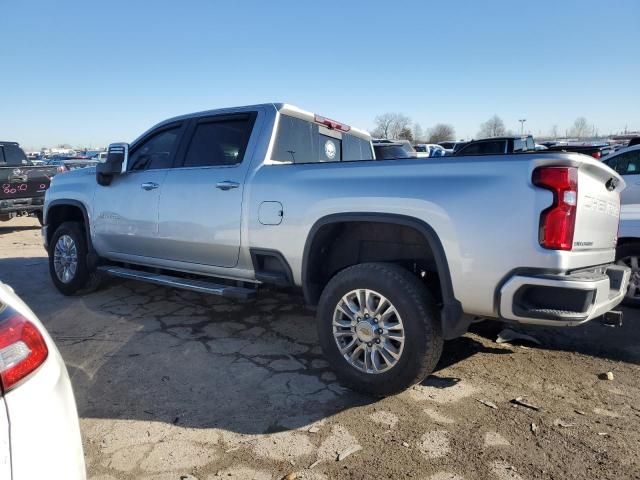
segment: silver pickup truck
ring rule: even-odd
[[[629,279],[629,268],[613,264],[619,218],[619,193],[625,184],[619,175],[602,163],[581,154],[537,153],[376,161],[368,133],[286,104],[268,104],[202,112],[173,118],[156,125],[131,144],[111,144],[106,163],[56,177],[46,195],[44,236],[53,283],[66,296],[95,288],[104,274],[242,299],[251,298],[262,284],[301,288],[308,304],[317,307],[317,327],[323,352],[343,382],[354,389],[379,395],[395,393],[423,379],[435,368],[445,340],[464,334],[473,316],[527,324],[575,326],[607,313],[623,299]]]

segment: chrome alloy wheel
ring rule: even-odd
[[[76,244],[71,236],[67,235],[61,235],[54,248],[54,257],[53,262],[56,275],[61,282],[66,283],[70,283],[75,277],[78,266],[78,256]]]
[[[359,371],[371,374],[378,374],[386,372],[395,366],[401,358],[405,341],[405,334],[402,319],[393,304],[386,298],[377,292],[367,289],[357,289],[348,293],[341,298],[334,311],[332,326],[334,339],[341,354],[348,363]]]
[[[640,261],[639,256],[634,255],[621,258],[615,262],[619,265],[630,267],[631,271],[628,288],[626,295],[627,299],[632,300],[640,300]]]

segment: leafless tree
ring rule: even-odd
[[[591,135],[594,128],[587,122],[586,118],[582,117],[578,117],[575,121],[570,131],[570,135],[579,139],[585,138]]]
[[[550,133],[549,135],[555,139],[557,139],[559,136],[559,130],[558,125],[553,125],[551,128]]]
[[[406,129],[410,130],[411,121],[410,118],[403,114],[399,113],[387,113],[377,116],[374,121],[375,128],[371,135],[377,138],[399,139],[402,132]]]
[[[429,129],[428,143],[439,143],[445,141],[451,141],[455,139],[455,131],[452,125],[440,123]]]
[[[485,122],[481,124],[480,129],[478,133],[478,138],[483,138],[503,136],[506,134],[506,131],[504,123],[498,115],[495,115],[489,119]]]
[[[416,122],[413,127],[413,137],[415,142],[420,143],[424,143],[425,141],[425,135],[423,130],[420,124]]]

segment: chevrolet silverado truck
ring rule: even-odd
[[[56,167],[48,166],[34,166],[29,162],[25,153],[16,142],[9,142],[1,141],[0,146],[0,221],[7,221],[17,216],[36,215],[42,224],[42,214],[44,203],[45,191],[49,186],[50,180],[57,172]]]
[[[308,304],[316,308],[319,341],[330,364],[344,384],[356,390],[377,395],[393,394],[423,380],[436,367],[445,339],[461,336],[475,316],[523,324],[576,326],[603,315],[618,318],[620,312],[610,312],[624,297],[629,279],[629,267],[614,264],[622,178],[607,166],[583,155],[562,153],[469,156],[398,160],[376,160],[367,132],[286,104],[265,104],[201,112],[169,119],[151,128],[131,144],[111,144],[105,163],[56,176],[46,195],[44,236],[53,284],[66,296],[95,289],[104,274],[239,299],[251,298],[262,285],[301,289]]]

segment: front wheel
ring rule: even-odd
[[[396,265],[383,263],[367,263],[353,266],[341,271],[330,280],[323,292],[318,307],[317,322],[320,344],[327,359],[342,383],[356,391],[381,396],[397,393],[423,380],[433,371],[441,354],[443,342],[440,322],[434,302],[429,292],[420,280],[410,272]]]
[[[49,247],[49,265],[50,275],[57,289],[65,295],[73,295],[82,291],[87,292],[96,289],[100,282],[99,273],[88,270],[87,259],[87,243],[83,227],[77,222],[64,222],[57,228],[52,237]]]

